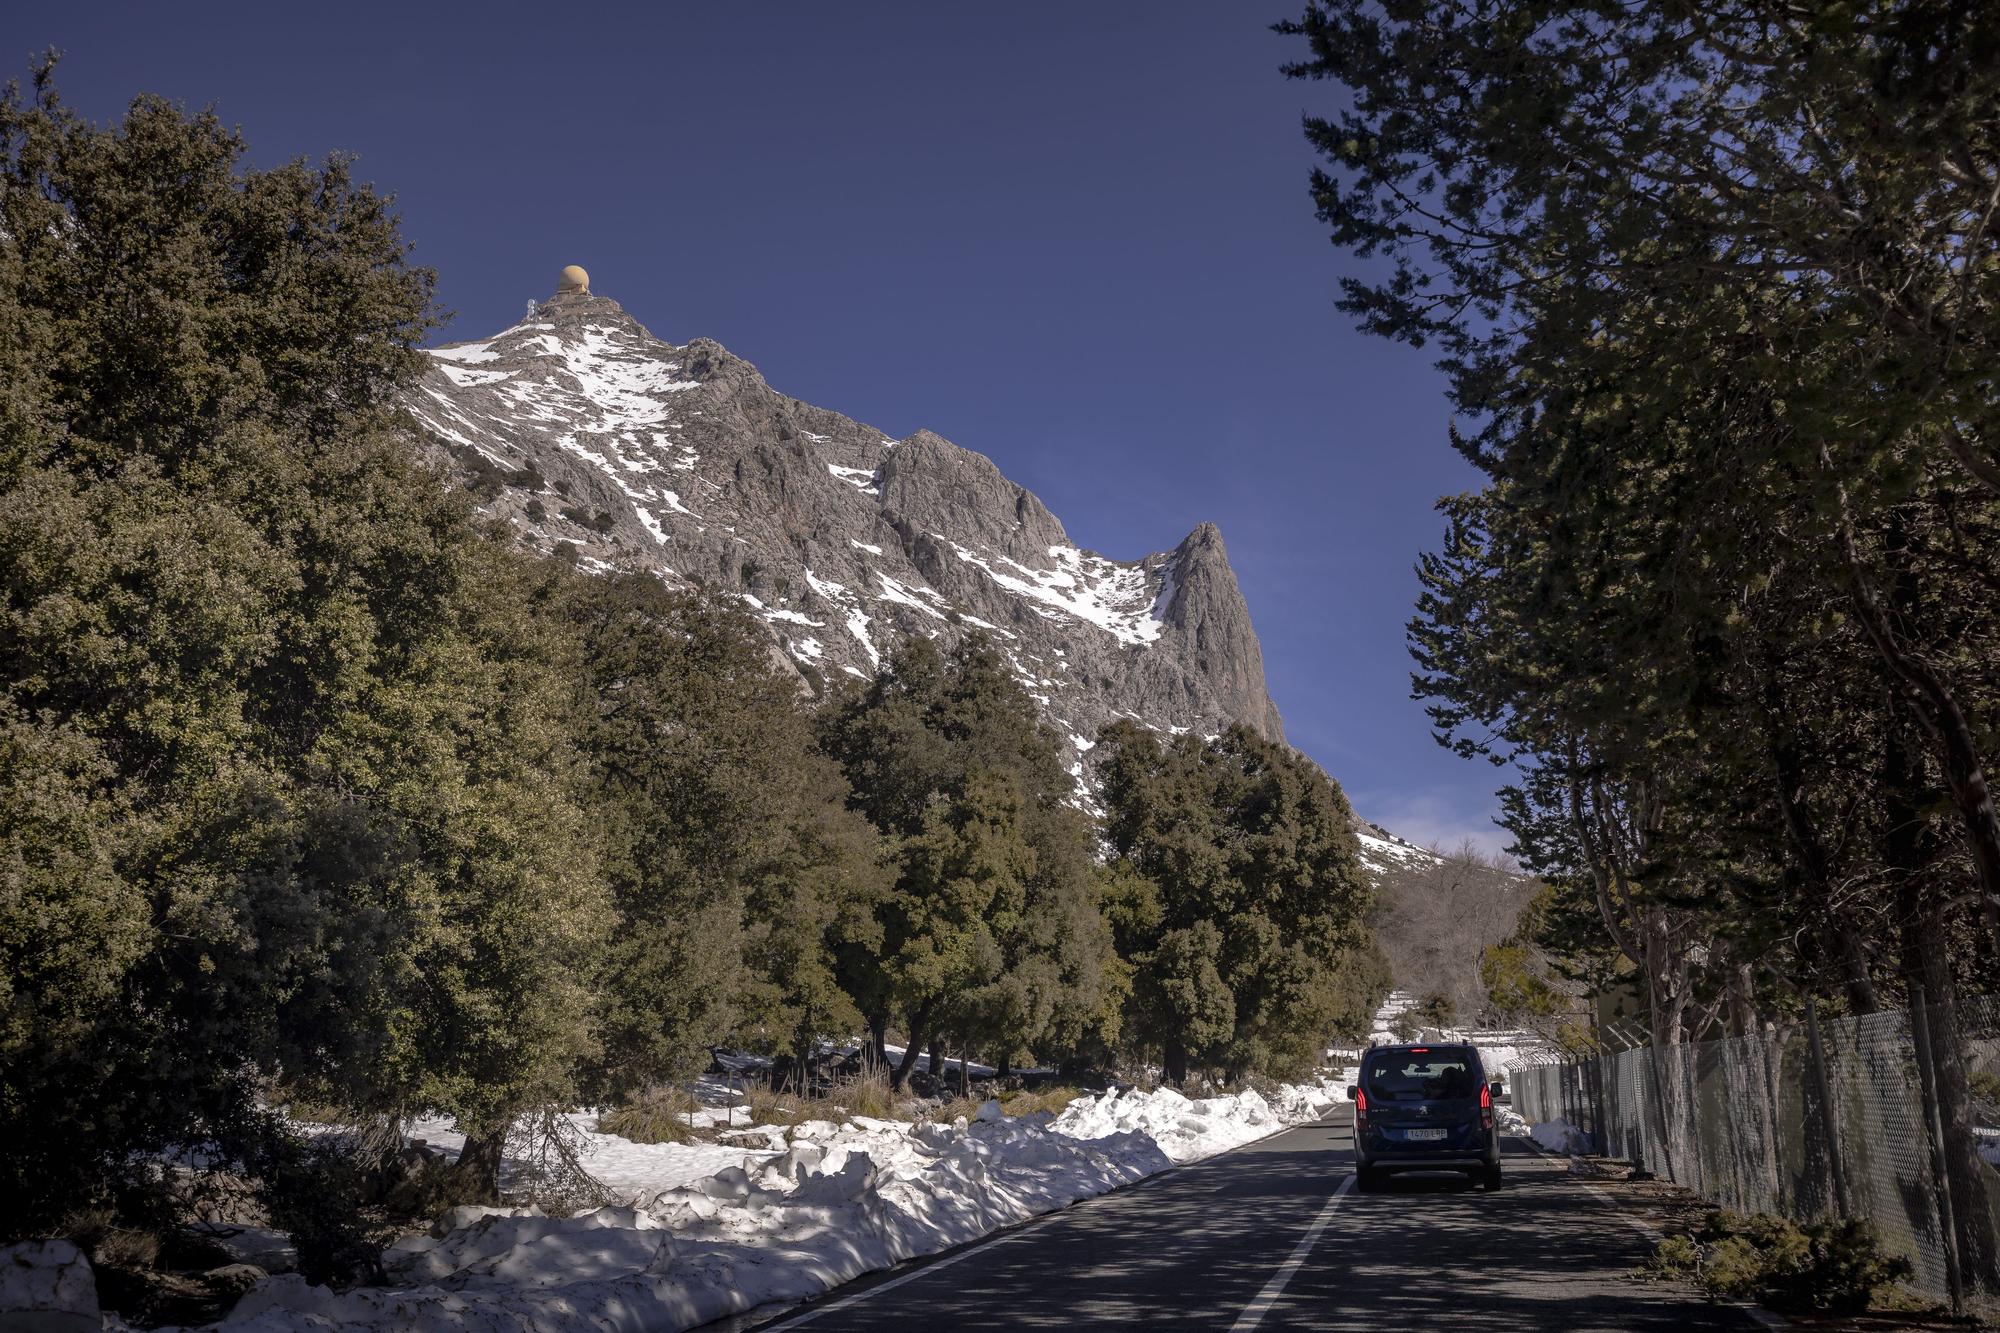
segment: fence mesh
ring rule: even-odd
[[[1594,1150],[1633,1163],[1731,1210],[1779,1213],[1802,1221],[1854,1217],[1868,1221],[1886,1248],[1911,1260],[1915,1288],[1941,1299],[1951,1298],[1954,1279],[1968,1293],[2000,1296],[2000,1086],[2000,999],[1981,997],[1944,1006],[1777,1026],[1749,1035],[1666,1047],[1640,1046],[1583,1060],[1527,1062],[1512,1070],[1514,1102],[1531,1122],[1564,1119],[1587,1135]],[[1922,1035],[1929,1035],[1929,1060],[1919,1058]]]

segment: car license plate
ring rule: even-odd
[[[1447,1130],[1440,1128],[1415,1128],[1406,1131],[1406,1137],[1413,1141],[1424,1141],[1441,1140],[1447,1137]]]

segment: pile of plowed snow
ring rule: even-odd
[[[1005,1116],[989,1101],[974,1120],[945,1124],[874,1120],[760,1128],[770,1148],[738,1151],[736,1163],[704,1177],[649,1190],[632,1169],[645,1157],[614,1136],[592,1135],[590,1147],[619,1162],[619,1188],[632,1202],[559,1219],[526,1210],[459,1210],[430,1235],[405,1237],[383,1255],[393,1286],[334,1292],[290,1275],[262,1280],[218,1328],[230,1330],[330,1329],[563,1333],[610,1328],[685,1329],[765,1304],[803,1300],[866,1273],[975,1239],[995,1230],[1325,1114],[1337,1097],[1336,1083],[1282,1087],[1272,1101],[1254,1092],[1195,1100],[1169,1090],[1104,1094],[1074,1102],[1060,1115]],[[661,1153],[657,1161],[670,1175],[686,1168],[685,1156]]]
[[[1055,1132],[1082,1139],[1097,1140],[1114,1134],[1134,1132],[1144,1135],[1175,1163],[1190,1162],[1235,1147],[1294,1123],[1318,1117],[1344,1095],[1341,1087],[1325,1082],[1306,1085],[1283,1085],[1276,1094],[1276,1104],[1255,1091],[1194,1101],[1167,1088],[1148,1093],[1109,1094],[1073,1102],[1050,1126]]]

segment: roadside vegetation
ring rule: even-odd
[[[554,1191],[586,1198],[557,1110],[603,1105],[607,1127],[651,1143],[693,1133],[679,1089],[725,1045],[772,1059],[751,1116],[777,1121],[887,1112],[911,1098],[918,1055],[1079,1073],[1168,1064],[1177,1079],[1238,1078],[1303,1069],[1325,1041],[1360,1031],[1385,985],[1362,923],[1369,900],[1343,795],[1309,762],[1246,731],[1163,742],[1125,726],[1108,735],[1110,831],[1080,812],[1054,737],[992,643],[910,644],[872,681],[810,700],[755,626],[709,597],[525,554],[475,521],[470,496],[443,487],[396,403],[437,320],[431,273],[409,264],[390,204],[336,159],[251,168],[236,132],[152,97],[100,128],[66,109],[46,63],[0,102],[0,1055],[0,1239],[74,1234],[119,1281],[177,1243],[188,1178],[224,1175],[295,1236],[309,1278],[366,1279],[383,1220],[496,1197],[501,1159],[526,1136]],[[455,1164],[403,1143],[399,1128],[420,1113],[452,1115],[469,1140]],[[872,1073],[832,1067],[821,1052],[865,1033]],[[1057,1110],[1073,1090],[1013,1091],[1009,1111]],[[303,1141],[279,1108],[345,1129]]]
[[[1525,993],[1511,970],[1524,967],[1536,973],[1541,960],[1504,952],[1517,945],[1520,925],[1543,886],[1503,860],[1468,844],[1423,860],[1391,860],[1378,878],[1378,896],[1368,924],[1399,988],[1416,999],[1410,1021],[1420,1027],[1533,1027],[1557,1011],[1556,996]]]
[[[1300,39],[1292,75],[1342,84],[1341,111],[1306,122],[1321,161],[1312,196],[1336,244],[1376,262],[1344,281],[1341,304],[1365,329],[1435,351],[1458,412],[1449,439],[1481,484],[1441,502],[1445,536],[1423,559],[1410,647],[1440,740],[1464,755],[1507,766],[1502,819],[1526,868],[1551,886],[1528,938],[1488,956],[1496,984],[1534,1005],[1537,949],[1591,993],[1620,997],[1657,1049],[1797,1015],[1810,996],[1824,1012],[1867,1014],[1921,1000],[1939,1037],[1923,1082],[1940,1106],[1968,1275],[2000,1286],[1990,1174],[1978,1160],[1959,1019],[1962,998],[2000,983],[2000,818],[1992,795],[2000,721],[2000,409],[1991,374],[2000,357],[2000,12],[1989,6],[1627,3],[1609,7],[1516,0],[1449,8],[1316,0],[1282,29]]]
[[[1750,1300],[1786,1313],[1858,1314],[1898,1304],[1898,1287],[1912,1272],[1908,1259],[1884,1253],[1874,1235],[1859,1221],[1831,1221],[1803,1224],[1766,1213],[1745,1216],[1724,1210],[1711,1212],[1693,1232],[1664,1237],[1643,1271],[1647,1276],[1690,1279],[1715,1296],[1735,1300]]]

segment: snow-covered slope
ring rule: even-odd
[[[975,630],[990,635],[1081,758],[1101,725],[1123,715],[1160,729],[1214,733],[1235,720],[1279,738],[1282,725],[1266,691],[1260,648],[1217,529],[1204,523],[1172,549],[1119,561],[1079,547],[1035,496],[1006,479],[990,460],[923,430],[901,439],[773,391],[752,366],[705,338],[678,347],[655,337],[611,299],[574,291],[539,304],[523,322],[489,339],[438,348],[408,408],[487,512],[513,524],[524,542],[548,552],[569,542],[587,568],[635,568],[721,592],[763,622],[811,688],[873,672],[891,646],[917,634],[952,642]]]
[[[1444,858],[1437,852],[1407,841],[1372,823],[1360,822],[1357,826],[1362,862],[1378,876],[1396,872],[1419,871],[1437,866]]]

